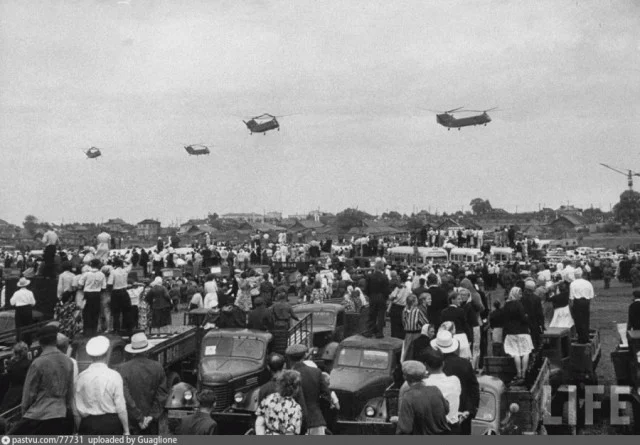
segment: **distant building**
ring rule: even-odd
[[[161,223],[158,221],[150,219],[146,219],[136,224],[136,234],[138,237],[145,238],[157,237],[161,232]]]
[[[128,224],[123,220],[119,218],[114,219],[110,219],[105,223],[101,225],[109,232],[112,233],[127,233],[129,224]]]
[[[559,215],[555,220],[548,224],[549,227],[556,230],[562,230],[566,231],[575,230],[586,227],[585,221],[581,216],[575,215],[566,214],[564,215]]]
[[[228,213],[220,216],[221,219],[230,219],[240,221],[248,221],[250,222],[262,220],[263,216],[264,215],[252,212],[250,213]]]

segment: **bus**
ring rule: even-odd
[[[491,255],[494,262],[509,262],[513,260],[514,256],[514,250],[509,247],[503,247],[491,246]]]
[[[419,247],[415,248],[410,246],[400,246],[398,247],[393,247],[388,249],[386,257],[389,264],[411,266],[423,266],[429,264],[446,264],[448,260],[447,250],[441,248]]]
[[[480,249],[472,248],[453,248],[450,253],[449,257],[449,261],[459,263],[476,263],[482,260],[483,254]]]

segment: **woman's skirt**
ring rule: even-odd
[[[552,319],[549,326],[559,328],[572,328],[574,325],[574,321],[571,314],[569,306],[557,308],[554,311]]]
[[[406,357],[410,358],[413,357],[413,344],[414,340],[421,336],[421,332],[409,332],[405,333],[405,337],[404,337],[402,350],[401,357],[401,362],[405,361]]]
[[[516,335],[507,335],[504,342],[504,349],[506,354],[513,357],[519,357],[527,355],[531,353],[534,349],[531,337],[529,334],[520,334]]]
[[[152,312],[152,327],[157,328],[163,327],[171,324],[172,320],[171,313],[171,308],[164,308],[160,309],[154,309]]]
[[[58,302],[54,309],[54,319],[60,322],[60,332],[65,335],[70,339],[72,339],[82,331],[82,311],[76,304],[74,300],[71,300],[66,303]]]

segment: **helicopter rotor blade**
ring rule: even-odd
[[[615,168],[603,163],[601,163],[599,164],[614,171],[624,175],[627,176],[628,176],[628,173],[622,171],[616,168]]]
[[[452,113],[456,111],[460,110],[464,108],[464,106],[460,107],[444,112],[447,113]]]

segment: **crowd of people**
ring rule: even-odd
[[[621,279],[627,270],[634,289],[640,287],[640,266],[634,260],[565,260],[559,263],[525,260],[496,263],[488,256],[478,263],[427,264],[420,266],[388,264],[382,256],[375,260],[373,269],[356,267],[347,261],[356,246],[333,249],[330,243],[295,245],[256,239],[235,248],[222,244],[195,245],[186,253],[176,253],[177,247],[165,245],[161,238],[154,250],[134,248],[114,254],[104,236],[96,248],[62,250],[56,247],[46,249],[41,268],[29,264],[29,258],[5,254],[5,266],[21,265],[25,272],[17,284],[18,289],[12,296],[3,295],[3,307],[7,302],[16,309],[17,326],[32,324],[31,311],[36,302],[29,286],[33,276],[57,276],[56,325],[40,332],[43,355],[31,363],[26,356],[28,344],[17,342],[8,372],[10,384],[1,406],[23,403],[23,418],[14,431],[45,431],[58,434],[73,430],[97,434],[139,432],[157,433],[157,422],[167,391],[163,370],[143,360],[132,360],[131,369],[110,372],[104,363],[104,335],[115,332],[131,337],[130,350],[145,352],[146,335],[172,324],[172,312],[182,309],[216,309],[216,326],[286,331],[295,317],[290,300],[294,296],[299,303],[339,302],[349,312],[367,312],[365,336],[382,338],[388,318],[391,336],[404,340],[401,357],[404,380],[398,416],[399,434],[471,434],[471,421],[479,405],[477,374],[487,353],[487,335],[514,359],[517,374],[514,383],[524,385],[532,351],[540,346],[543,331],[550,326],[573,329],[580,344],[589,342],[590,304],[595,295],[592,280],[603,279],[606,289],[614,277]],[[260,400],[255,428],[256,434],[322,434],[332,412],[340,403],[329,389],[327,377],[305,360],[307,351],[299,344],[284,357],[273,355],[268,362],[274,378]],[[78,377],[77,366],[67,356],[69,340],[83,335],[91,338],[86,348],[94,363]],[[629,310],[629,328],[640,330],[640,288]],[[35,373],[53,373],[49,362],[56,364],[55,373],[45,377],[60,383],[59,388],[37,388]],[[308,263],[306,269],[280,270],[276,264],[288,261]],[[164,268],[189,270],[183,277],[162,277]],[[379,253],[392,243],[359,241]],[[201,392],[202,413],[211,408],[212,394]],[[54,408],[45,411],[38,403],[44,396]],[[98,400],[98,394],[113,394],[113,400]],[[271,264],[261,273],[250,265]],[[202,422],[191,419],[194,429],[204,428]],[[480,242],[482,236],[476,232],[470,242]],[[229,275],[222,275],[220,265],[229,267]],[[215,431],[215,426],[205,422],[206,431]],[[45,244],[56,238],[45,233]],[[135,280],[130,279],[134,270],[141,272]]]

